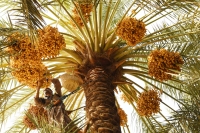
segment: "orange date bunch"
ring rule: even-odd
[[[118,110],[118,114],[120,117],[120,124],[121,126],[125,126],[127,123],[127,115],[123,109],[119,107]]]
[[[8,52],[9,52],[11,56],[10,59],[10,66],[12,69],[12,76],[17,79],[20,83],[24,84],[32,88],[36,87],[38,79],[39,80],[44,76],[47,70],[47,68],[43,65],[41,61],[41,57],[39,53],[37,48],[33,47],[35,46],[31,44],[31,40],[30,39],[27,35],[18,33],[16,32],[7,38],[7,42],[11,45],[4,50]],[[47,86],[45,85],[49,86],[50,84],[50,82],[43,85]]]
[[[44,75],[47,79],[47,77],[50,78],[50,76],[46,76],[47,70],[47,66],[46,68],[42,62],[37,62],[37,64],[30,65],[26,64],[23,65],[23,66],[12,71],[12,75],[21,83],[26,85],[32,88],[36,88],[37,86],[37,81],[38,81],[44,77]],[[45,81],[43,85],[42,84],[42,88],[45,87],[46,87],[50,86],[51,82],[49,81]],[[36,63],[35,61],[34,63]]]
[[[126,41],[129,46],[134,46],[141,41],[144,36],[146,32],[145,25],[143,22],[138,20],[134,18],[128,17],[125,18],[117,25],[116,34],[124,40]]]
[[[170,52],[164,49],[159,49],[161,50],[153,50],[148,57],[148,63],[149,75],[156,78],[157,79],[161,81],[168,80],[172,78],[172,75],[170,73],[176,74],[177,73],[170,70],[172,70],[181,71],[180,66],[181,65],[184,63],[182,58],[181,57],[179,53],[175,52]]]
[[[137,101],[137,109],[140,116],[146,116],[148,117],[154,114],[159,112],[160,110],[160,103],[161,99],[160,98],[160,93],[159,95],[158,91],[154,90],[147,90],[149,91],[142,92]]]
[[[12,57],[13,60],[21,60],[23,63],[25,59],[26,61],[33,60],[41,60],[41,58],[40,54],[39,54],[37,49],[31,44],[31,42],[30,38],[26,35],[21,34],[17,32],[15,33],[14,33],[7,38],[7,42],[11,45],[4,50],[8,52],[9,52]]]
[[[57,28],[54,28],[50,26],[47,26],[43,28],[45,29],[39,29],[38,32],[38,43],[37,45],[33,45],[28,35],[18,33],[14,33],[8,37],[7,36],[7,41],[10,45],[5,49],[11,56],[10,61],[10,67],[13,69],[12,74],[19,82],[24,84],[34,89],[37,85],[37,81],[46,77],[46,78],[50,79],[52,77],[47,75],[48,71],[47,69],[42,62],[42,58],[51,58],[56,56],[59,54],[59,50],[63,49],[65,46],[65,41],[63,36],[59,33]],[[52,80],[49,80],[44,83],[42,87],[46,87],[50,86],[51,82],[50,81]]]
[[[65,40],[62,34],[60,34],[57,28],[53,27],[52,27],[48,25],[49,26],[44,27],[44,29],[39,29],[38,32],[39,36],[38,41],[39,39],[38,49],[40,53],[42,58],[51,58],[55,57],[60,53],[58,52],[66,46],[65,44]]]
[[[47,111],[42,107],[35,106],[31,105],[27,111],[23,119],[23,122],[25,126],[33,130],[39,128],[38,126],[40,125],[42,121],[47,121],[48,117]]]
[[[93,6],[92,1],[88,0],[90,1],[86,0],[82,0],[84,1],[79,1],[75,3],[76,8],[75,6],[73,10],[72,10],[74,14],[73,17],[74,21],[78,24],[78,26],[83,27],[84,25],[83,21],[82,20],[78,11],[78,10],[80,11],[82,15],[84,20],[85,20],[86,24],[89,20],[90,12],[92,12]],[[77,26],[75,25],[72,21],[72,25],[75,27]]]

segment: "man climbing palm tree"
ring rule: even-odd
[[[38,83],[37,89],[36,90],[35,103],[37,106],[41,106],[46,108],[48,113],[48,119],[50,123],[56,126],[61,126],[61,129],[65,128],[65,131],[67,131],[71,130],[71,132],[76,132],[80,133],[82,131],[79,131],[78,127],[77,127],[71,123],[72,120],[70,119],[68,115],[69,115],[68,111],[65,110],[65,106],[61,99],[59,98],[62,96],[61,89],[62,87],[60,81],[57,79],[53,79],[50,81],[54,84],[55,92],[57,93],[53,94],[53,92],[50,88],[46,88],[44,91],[44,98],[39,97],[39,92],[41,87],[43,83],[43,80],[40,80]],[[68,126],[69,123],[72,126]]]

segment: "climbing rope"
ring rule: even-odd
[[[76,89],[70,93],[66,95],[64,95],[59,99],[63,101],[64,99],[73,94],[80,90],[80,86],[78,87],[76,88],[78,89]]]
[[[65,95],[64,95],[57,100],[56,102],[52,103],[52,101],[49,105],[48,104],[46,108],[49,110],[53,109],[51,108],[57,105],[59,103],[60,103],[65,99],[71,95],[75,93],[80,90],[80,86],[78,87],[76,88],[78,89],[76,89],[70,93]]]

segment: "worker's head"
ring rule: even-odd
[[[49,88],[46,88],[44,91],[44,97],[48,99],[50,97],[53,95],[53,91]]]

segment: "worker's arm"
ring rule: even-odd
[[[36,93],[35,98],[39,98],[39,94],[40,88],[41,88],[43,83],[43,79],[42,79],[40,80],[39,80],[37,84],[38,84],[36,89]]]
[[[59,80],[54,78],[54,79],[51,80],[51,81],[54,85],[55,90],[57,94],[61,97],[62,95],[61,88],[62,88],[61,84]]]
[[[45,104],[45,99],[39,97],[40,88],[41,88],[43,83],[43,79],[41,80],[40,81],[39,79],[38,84],[36,88],[36,94],[34,100],[36,105],[44,106]]]

